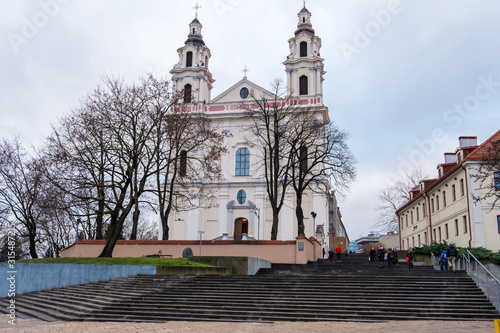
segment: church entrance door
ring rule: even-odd
[[[234,240],[242,240],[242,234],[244,233],[248,234],[248,219],[244,218],[239,218],[235,220],[234,225]]]

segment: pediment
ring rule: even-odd
[[[274,94],[271,92],[248,80],[249,79],[244,78],[210,101],[211,104],[218,103],[232,103],[236,102],[240,103],[249,102],[255,99],[261,100],[263,96],[270,99],[274,99]],[[246,88],[248,92],[248,96],[244,99],[245,95],[244,88]]]

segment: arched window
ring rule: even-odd
[[[246,148],[239,148],[236,153],[236,163],[235,170],[236,176],[248,176],[249,174],[250,162],[250,154],[248,149]]]
[[[188,53],[187,51],[186,58],[186,67],[192,67],[193,54],[190,50]]]
[[[304,41],[300,43],[300,57],[307,57],[307,42]]]
[[[185,103],[189,103],[191,102],[192,92],[192,86],[190,84],[186,84],[184,87],[184,101]]]
[[[308,77],[304,75],[305,76],[301,76],[299,80],[299,95],[307,95],[308,93]]]
[[[186,176],[187,172],[186,170],[187,168],[187,152],[185,151],[181,151],[180,156],[180,166],[179,175],[182,177]]]

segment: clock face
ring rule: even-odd
[[[246,99],[249,95],[249,91],[248,88],[244,87],[240,90],[240,96],[242,99]]]

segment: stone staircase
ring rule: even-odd
[[[261,269],[256,276],[215,275],[179,276],[142,275],[25,294],[16,296],[16,311],[20,318],[39,318],[47,321],[60,320],[91,321],[141,321],[162,322],[172,320],[205,321],[368,321],[393,320],[489,320],[499,317],[499,313],[465,272],[435,271],[430,266],[417,264],[411,271],[405,262],[401,262],[391,269],[386,266],[379,270],[377,263],[370,263],[365,255],[350,255],[349,260],[340,262],[323,260],[305,265],[275,265],[270,269]],[[5,313],[8,299],[0,299],[0,311]]]

